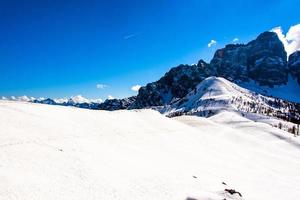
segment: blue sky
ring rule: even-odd
[[[266,0],[240,1],[161,0],[155,1],[126,0],[70,1],[41,0],[30,1],[0,0],[0,96],[17,96],[24,95],[38,97],[67,97],[80,94],[89,98],[105,98],[109,95],[120,98],[136,94],[131,88],[135,84],[143,85],[156,80],[172,67],[182,63],[190,64],[195,63],[200,59],[210,61],[215,50],[222,47],[237,37],[242,44],[254,38],[260,33],[280,25],[284,31],[288,31],[289,27],[300,22],[299,5],[299,0],[271,1]],[[212,40],[218,42],[209,48],[208,43]],[[108,87],[97,88],[96,84],[104,84]]]

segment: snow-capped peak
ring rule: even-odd
[[[296,110],[295,105],[293,103],[278,99],[264,96],[243,88],[221,77],[208,77],[199,84],[183,98],[159,110],[169,117],[185,114],[191,114],[203,116],[210,116],[224,110],[229,111],[234,111],[242,113],[254,113],[284,119],[290,119],[291,115],[295,119],[299,119],[300,115],[296,113],[291,114],[292,111]]]
[[[66,103],[68,102],[68,98],[56,98],[52,100],[56,101],[55,102],[59,104]]]
[[[73,104],[80,103],[90,103],[90,100],[86,98],[81,95],[76,95],[78,96],[73,96],[69,99],[69,103],[75,103]]]
[[[34,100],[36,98],[25,96],[27,95],[24,95],[17,98],[18,101],[25,101],[26,102]]]
[[[25,95],[17,97],[13,96],[8,97],[2,96],[1,98],[2,100],[6,100],[19,101],[30,102],[28,101],[33,101],[36,99],[33,97],[29,97]]]

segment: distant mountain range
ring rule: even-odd
[[[58,98],[54,99],[48,98],[39,98],[37,99],[33,97],[28,97],[24,95],[25,96],[15,97],[14,96],[8,97],[2,97],[3,100],[8,100],[21,101],[37,103],[53,105],[73,106],[81,108],[94,109],[98,109],[99,105],[103,102],[102,99],[89,99],[85,98],[81,95],[73,96],[69,98]]]
[[[288,57],[283,45],[275,32],[263,32],[256,39],[246,44],[230,44],[216,51],[210,63],[200,60],[197,64],[191,65],[180,65],[173,68],[157,81],[150,83],[139,89],[137,96],[121,99],[96,100],[88,100],[80,95],[67,99],[35,99],[24,96],[19,98],[22,100],[39,103],[55,105],[74,106],[82,108],[106,110],[133,109],[151,108],[156,109],[168,116],[174,116],[184,114],[211,115],[221,110],[236,110],[243,113],[257,113],[272,116],[290,121],[300,122],[300,51],[296,51]]]

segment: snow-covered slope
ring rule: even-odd
[[[239,83],[239,85],[250,90],[267,96],[271,96],[276,97],[290,101],[297,102],[299,103],[300,101],[300,86],[297,81],[297,80],[289,76],[288,81],[286,85],[275,86],[272,88],[265,86],[261,86],[256,83],[253,81]]]
[[[294,200],[300,198],[300,163],[299,159],[300,147],[299,138],[265,124],[257,123],[234,114],[223,112],[211,118],[185,116],[174,118],[167,118],[152,110],[97,111],[70,107],[57,106],[0,100],[0,200],[20,199],[25,200],[41,199],[45,200],[52,199],[68,200],[111,199],[133,199],[182,200],[190,198],[201,200],[240,199],[259,200],[263,199],[282,200]],[[242,198],[237,194],[232,195],[224,189],[234,189],[242,194]]]
[[[299,105],[279,99],[264,96],[241,87],[221,77],[209,77],[204,80],[192,91],[183,98],[178,101],[159,109],[163,113],[168,116],[177,116],[183,114],[205,116],[210,116],[222,111],[236,111],[243,114],[247,117],[253,118],[257,114],[267,116],[273,118],[290,119],[294,119],[293,121],[299,120],[300,116],[299,109]]]

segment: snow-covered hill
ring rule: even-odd
[[[79,200],[100,199],[112,200],[141,199],[173,200],[196,199],[201,200],[240,199],[259,200],[263,199],[282,200],[294,200],[300,198],[300,163],[299,159],[300,149],[299,138],[263,123],[254,122],[232,112],[222,112],[210,118],[204,118],[192,116],[184,116],[173,118],[167,118],[152,110],[127,110],[110,112],[82,109],[72,107],[54,106],[21,102],[0,100],[0,200],[20,199],[24,200],[41,199]],[[238,193],[231,195],[232,189],[241,192],[242,198]],[[214,96],[221,96],[219,92],[214,92]]]
[[[256,118],[260,119],[262,115],[274,119],[269,121],[274,125],[274,120],[278,123],[276,118],[298,122],[300,118],[300,109],[298,104],[291,103],[283,100],[264,96],[241,87],[221,77],[208,77],[195,87],[195,89],[189,93],[183,98],[171,104],[159,109],[164,114],[171,117],[185,114],[190,115],[207,116],[211,116],[221,111],[235,111],[241,113],[245,116],[252,119]]]

